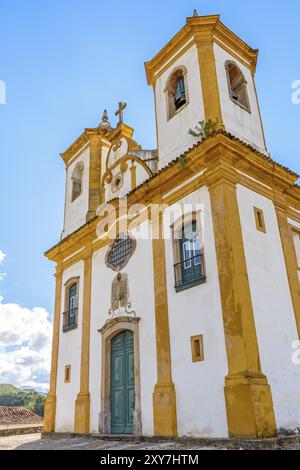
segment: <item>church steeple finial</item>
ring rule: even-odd
[[[102,120],[98,127],[103,130],[109,131],[109,133],[112,129],[112,128],[108,119],[108,114],[106,109],[103,111]]]
[[[197,10],[198,9],[194,9],[193,13],[193,17],[198,17],[199,16]]]

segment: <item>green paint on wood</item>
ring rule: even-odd
[[[126,330],[114,337],[111,342],[111,432],[114,434],[133,434],[133,415],[135,407],[134,364],[134,353],[133,332]]]

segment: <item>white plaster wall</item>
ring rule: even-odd
[[[204,108],[202,94],[199,64],[197,47],[194,44],[157,79],[155,87],[155,95],[158,135],[159,163],[159,168],[163,167],[170,161],[175,158],[195,144],[195,140],[188,132],[190,128],[194,128],[196,124],[204,118]],[[167,81],[173,70],[180,65],[186,66],[187,72],[187,91],[189,99],[189,104],[183,108],[169,120],[167,116],[167,100],[165,90]]]
[[[135,253],[126,266],[121,272],[128,273],[130,294],[132,308],[141,319],[139,324],[140,346],[141,400],[142,424],[142,431],[144,435],[153,435],[153,416],[152,395],[156,379],[156,356],[154,296],[152,258],[152,245],[151,240],[138,240]],[[101,335],[98,331],[105,323],[108,318],[108,311],[110,307],[111,289],[112,281],[117,274],[105,266],[105,255],[108,248],[106,247],[94,253],[93,258],[92,285],[91,314],[90,375],[91,421],[91,432],[98,432],[98,426],[100,407],[101,385]],[[147,229],[148,223],[144,223],[143,228]]]
[[[64,228],[62,236],[64,237],[73,232],[86,222],[86,215],[88,210],[89,188],[89,174],[90,152],[89,146],[69,167],[66,174],[66,179],[65,212]],[[84,167],[82,191],[81,195],[72,202],[72,176],[75,166],[80,162],[82,162]]]
[[[275,413],[278,428],[293,428],[300,424],[300,404],[299,400],[300,378],[300,367],[293,364],[291,359],[293,351],[291,346],[294,341],[298,339],[295,320],[289,288],[285,264],[275,210],[272,202],[264,197],[238,184],[237,193],[242,227],[248,273],[260,352],[262,370],[267,376],[271,386]],[[256,229],[254,206],[263,210],[267,233],[265,234]]]
[[[237,137],[255,146],[264,153],[265,147],[258,106],[254,83],[250,70],[217,44],[214,44],[214,49],[218,81],[223,119],[226,130],[232,133]],[[251,113],[243,109],[231,100],[229,93],[225,63],[229,60],[234,61],[241,70],[244,75],[248,85],[248,94],[250,103]]]
[[[58,368],[57,379],[57,397],[56,420],[56,432],[74,432],[75,401],[80,387],[81,342],[82,322],[83,281],[84,269],[84,262],[80,261],[64,271],[62,281],[62,293],[60,325],[59,340]],[[62,314],[65,310],[65,288],[64,284],[70,279],[79,276],[79,295],[78,300],[79,304],[78,309],[78,327],[65,333],[62,332],[63,319]],[[64,383],[65,365],[71,365],[71,379],[70,383]]]
[[[166,252],[169,315],[172,362],[172,373],[176,391],[177,405],[178,432],[179,436],[216,437],[228,437],[227,423],[224,392],[224,379],[227,374],[227,357],[226,353],[218,275],[209,194],[207,188],[203,187],[181,200],[179,204],[187,204],[185,212],[192,212],[201,208],[201,213],[204,241],[204,251],[207,281],[206,283],[178,293],[174,290],[173,253],[172,242],[170,238],[170,223],[165,220]],[[205,361],[193,363],[192,358],[190,337],[203,334]]]
[[[147,173],[147,172],[143,167],[143,166],[137,163],[135,163],[136,169],[136,182],[138,187],[141,184],[151,176]]]

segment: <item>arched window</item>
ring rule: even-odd
[[[73,329],[77,327],[78,315],[78,292],[79,278],[71,278],[65,285],[65,311],[63,314],[63,332]]]
[[[200,230],[198,229],[196,219],[192,218],[191,220],[177,228],[173,234],[174,250],[174,263],[175,285],[176,292],[187,288],[192,287],[201,283],[205,282],[204,254],[203,245],[201,238]]]
[[[187,94],[186,73],[186,69],[183,67],[179,67],[172,73],[167,82],[165,90],[167,97],[167,107],[168,119],[172,118],[176,113],[180,109],[188,102]]]
[[[72,202],[79,197],[82,191],[83,168],[83,163],[78,163],[75,168],[72,175]]]
[[[250,112],[250,106],[247,87],[247,82],[243,74],[239,68],[234,62],[228,61],[226,64],[226,68],[229,91],[230,97],[234,102]]]

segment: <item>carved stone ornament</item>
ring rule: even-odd
[[[107,171],[104,176],[104,178],[106,182],[106,183],[110,184],[112,180],[112,173],[109,171]]]
[[[106,254],[105,261],[106,266],[115,271],[120,271],[126,266],[134,252],[136,248],[136,241],[134,237],[127,233],[121,233],[110,243],[109,248]]]
[[[124,180],[123,175],[122,173],[117,173],[113,178],[111,187],[112,191],[112,192],[116,192],[122,188]]]
[[[135,312],[130,310],[131,308],[131,303],[129,299],[129,290],[128,275],[124,273],[118,273],[112,282],[111,299],[111,307],[108,312],[110,318],[106,321],[109,321],[118,316],[126,314],[136,316]]]
[[[128,165],[126,161],[124,162],[120,165],[120,169],[122,173],[125,173],[127,171],[128,167]]]
[[[122,143],[121,139],[117,139],[119,140],[115,141],[112,147],[112,150],[115,152],[121,147]]]

